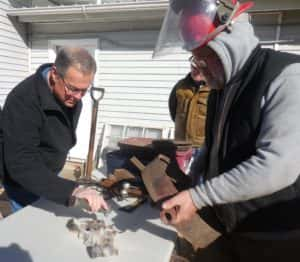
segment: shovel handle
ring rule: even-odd
[[[103,96],[104,96],[105,90],[104,88],[96,87],[93,86],[91,89],[91,92],[90,92],[92,100],[95,102],[100,102],[98,101],[102,100]],[[95,96],[96,91],[99,95],[97,96]]]
[[[98,106],[98,102],[103,98],[105,90],[104,88],[96,87],[92,86],[90,94],[93,101],[92,112],[90,135],[89,146],[87,160],[86,171],[84,176],[88,179],[92,178],[91,177],[92,170],[93,166],[93,160],[94,146],[96,129],[97,121]],[[97,97],[95,96],[95,92],[99,92],[98,93]]]

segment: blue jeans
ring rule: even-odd
[[[13,213],[18,211],[28,205],[38,200],[41,197],[39,197],[24,189],[19,187],[3,184],[4,187],[9,201],[11,205],[12,211]]]
[[[5,190],[11,205],[12,211],[13,213],[18,211],[26,206],[31,204],[39,199],[40,199],[40,197],[24,189],[24,188],[13,185],[8,185],[4,183],[3,184]],[[59,171],[58,176],[62,175]]]
[[[12,212],[14,213],[18,211],[24,207],[25,206],[23,206],[17,202],[11,199],[9,199],[9,200],[11,207]]]

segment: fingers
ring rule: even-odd
[[[96,190],[89,188],[76,188],[73,193],[72,196],[76,197],[77,198],[84,199],[87,201],[92,212],[96,212],[101,209],[103,209],[108,210],[109,208],[106,202],[100,194]]]
[[[188,191],[182,191],[172,198],[166,201],[162,204],[162,209],[163,209],[160,215],[162,222],[166,223],[167,224],[177,225],[181,223],[182,222],[190,220],[197,210],[197,209],[194,204]]]
[[[177,217],[178,208],[174,208],[170,209],[163,209],[160,213],[160,218],[164,224],[175,224],[177,223],[178,215]]]
[[[165,209],[171,209],[178,205],[178,198],[179,197],[175,196],[170,199],[166,201],[162,204],[162,208]]]
[[[172,224],[174,225],[180,222],[180,215],[181,197],[179,193],[178,195],[177,195],[166,201],[162,204],[162,209],[163,209],[160,213],[160,217],[163,223],[168,224]]]

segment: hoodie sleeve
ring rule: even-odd
[[[204,183],[200,183],[195,187],[190,189],[191,196],[195,204],[199,209],[205,206],[212,206],[217,204],[221,204],[238,202],[269,195],[287,187],[295,182],[300,173],[300,123],[299,119],[300,109],[300,90],[299,86],[300,76],[300,64],[293,64],[288,67],[274,80],[269,89],[262,102],[262,126],[256,144],[256,154],[251,157],[246,161],[242,162],[234,168]]]

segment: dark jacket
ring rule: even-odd
[[[42,75],[42,71],[47,67],[52,65],[46,64],[40,67],[35,74],[31,75],[14,88],[8,96],[3,109],[3,131],[4,145],[3,149],[4,159],[4,182],[10,189],[8,193],[14,199],[14,191],[25,190],[34,194],[62,204],[66,204],[71,193],[75,189],[76,183],[58,177],[58,174],[63,167],[69,150],[75,145],[76,141],[75,131],[78,121],[82,106],[80,101],[73,109],[69,109],[60,104],[51,92],[49,87]],[[16,199],[24,205],[31,203],[27,200]]]

